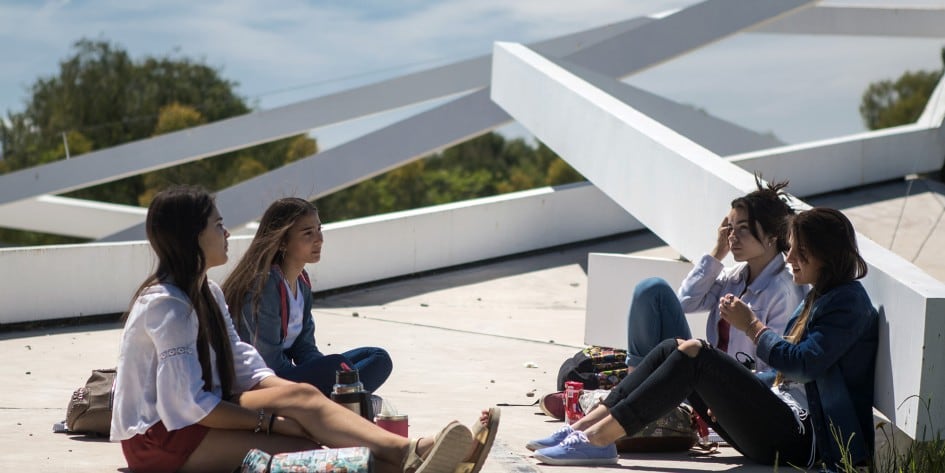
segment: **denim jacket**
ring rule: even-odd
[[[838,464],[841,459],[840,445],[849,445],[849,453],[854,464],[866,461],[872,456],[874,444],[874,430],[872,424],[875,361],[878,343],[878,315],[862,285],[856,280],[831,288],[814,302],[804,335],[798,344],[791,344],[772,330],[765,331],[759,338],[757,353],[766,362],[792,380],[805,383],[811,417],[819,458],[830,466]],[[795,312],[784,333],[789,332],[803,309],[803,303]]]
[[[295,341],[289,349],[283,349],[288,319],[287,293],[282,273],[278,266],[273,266],[263,289],[257,313],[253,315],[252,294],[245,294],[242,312],[243,323],[239,324],[238,330],[241,339],[254,346],[270,368],[277,372],[308,361],[325,356],[317,349],[314,333],[315,328],[314,319],[311,315],[312,303],[311,285],[305,271],[298,277],[299,289],[303,294],[304,304],[302,329]]]

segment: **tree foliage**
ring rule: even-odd
[[[445,150],[319,199],[317,203],[324,221],[335,221],[452,202],[528,189],[548,185],[557,185],[584,180],[581,176],[542,143],[533,148],[523,139],[506,140],[501,134],[489,133]]]
[[[186,57],[149,57],[135,61],[121,48],[108,42],[83,39],[75,43],[73,54],[60,62],[58,74],[37,79],[29,88],[30,95],[22,112],[7,112],[7,118],[0,121],[1,173],[35,166],[66,158],[66,145],[69,157],[81,159],[81,154],[247,113],[251,110],[235,92],[236,83],[222,78],[216,69]],[[67,196],[132,205],[147,205],[154,194],[169,184],[194,184],[217,190],[316,152],[317,144],[305,134],[262,145],[71,192]],[[60,239],[36,238],[17,232],[0,231],[0,241],[54,242]]]
[[[870,84],[862,97],[860,108],[860,113],[866,126],[872,130],[913,123],[918,119],[934,89],[942,75],[942,69],[933,71],[908,71],[895,80],[884,80]],[[942,60],[945,65],[945,48],[942,48]]]

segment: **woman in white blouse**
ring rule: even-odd
[[[206,277],[207,269],[226,263],[228,232],[211,196],[201,189],[177,186],[157,194],[149,207],[146,224],[148,239],[159,260],[157,270],[139,287],[127,316],[121,343],[110,440],[120,442],[130,469],[136,472],[232,472],[252,447],[271,453],[312,449],[322,445],[332,447],[365,446],[371,450],[378,471],[453,472],[473,446],[470,430],[457,422],[450,423],[436,436],[412,441],[386,431],[332,401],[311,385],[295,383],[276,377],[251,345],[241,342],[232,326],[221,289]],[[489,449],[480,447],[469,460],[481,464]]]

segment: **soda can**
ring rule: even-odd
[[[375,416],[375,421],[376,425],[388,431],[406,438],[408,435],[408,417],[406,414],[398,415],[391,415],[379,414]]]
[[[579,400],[584,387],[582,382],[574,381],[567,381],[565,384],[565,395],[564,399],[565,405],[565,415],[566,423],[570,425],[584,416],[584,414],[580,406]]]

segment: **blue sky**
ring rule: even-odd
[[[0,113],[21,110],[28,95],[26,88],[38,78],[56,74],[59,61],[71,53],[71,45],[80,38],[106,39],[120,45],[134,57],[174,54],[200,59],[221,70],[223,76],[240,84],[236,91],[257,108],[266,109],[345,88],[490,52],[493,41],[529,42],[695,3],[691,0],[455,0],[433,1],[407,0],[340,0],[267,2],[244,0],[194,2],[190,0],[94,1],[0,1]],[[763,132],[772,132],[787,142],[798,142],[856,132],[863,129],[857,110],[861,93],[871,81],[896,77],[906,70],[940,68],[941,40],[821,36],[817,37],[740,34],[627,79],[629,83]],[[335,129],[316,131],[324,148],[344,138],[346,132]],[[915,4],[941,4],[941,0],[909,0]],[[361,128],[380,125],[382,118]],[[855,0],[856,4],[875,3],[870,0]]]

